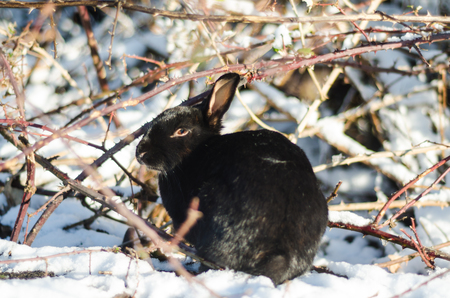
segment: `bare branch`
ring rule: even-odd
[[[191,14],[167,11],[137,5],[130,3],[124,3],[123,8],[128,10],[137,11],[161,17],[167,17],[173,19],[183,19],[195,21],[221,22],[238,23],[323,23],[329,23],[359,21],[376,21],[399,22],[432,23],[450,23],[450,17],[423,15],[425,16],[403,15],[393,15],[389,18],[377,13],[373,14],[366,14],[352,15],[314,16],[310,17],[306,16],[298,17],[281,17],[251,16],[209,15]],[[117,5],[117,1],[97,0],[86,0],[84,1],[77,0],[73,1],[60,1],[51,3],[56,7],[84,6],[105,7],[112,7]],[[0,1],[0,8],[30,8],[41,9],[49,2],[41,1],[34,2],[20,1]]]
[[[327,199],[327,203],[329,204],[332,200],[338,196],[338,194],[337,193],[342,183],[342,181],[339,181],[336,185],[334,190],[332,194],[330,194],[330,195]]]
[[[385,206],[386,202],[372,202],[356,203],[352,203],[346,204],[342,202],[341,204],[333,205],[329,205],[328,207],[330,211],[351,211],[372,210],[380,210]],[[428,206],[433,207],[438,207],[442,208],[450,206],[450,202],[436,201],[432,201],[426,200],[428,201],[420,201],[415,204],[416,207],[424,207]],[[391,209],[404,207],[408,203],[403,200],[398,200],[391,203],[388,208]]]
[[[31,198],[34,194],[36,190],[35,183],[35,166],[36,168],[34,154],[32,153],[26,157],[27,173],[27,180],[26,185],[22,199],[22,201],[15,223],[11,236],[11,241],[17,242],[19,237],[20,232],[31,200]]]
[[[333,227],[345,229],[353,231],[359,232],[365,235],[370,235],[375,237],[401,246],[404,248],[408,248],[416,250],[416,246],[414,245],[413,241],[388,233],[383,231],[376,228],[371,225],[365,226],[358,226],[346,223],[338,222],[329,222],[327,227],[333,228]],[[450,261],[450,255],[444,252],[435,249],[424,247],[424,251],[432,258],[440,258],[445,260]]]

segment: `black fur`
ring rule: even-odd
[[[150,123],[148,131],[137,147],[136,155],[140,163],[159,171],[159,186],[163,203],[172,219],[176,230],[184,221],[192,197],[200,197],[199,209],[204,215],[189,232],[185,239],[194,244],[200,256],[219,265],[252,274],[269,276],[276,285],[300,275],[310,268],[327,224],[327,205],[307,157],[302,150],[278,133],[265,130],[240,132],[220,136],[221,118],[228,109],[239,82],[239,74],[225,74],[216,81],[210,96],[197,106],[191,107],[179,106],[161,113]]]

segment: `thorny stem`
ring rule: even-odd
[[[416,229],[415,220],[416,219],[412,218],[412,224],[410,228],[411,228],[414,234],[420,248],[421,248],[422,251],[424,247],[421,242]],[[430,258],[428,258],[426,254],[422,252],[426,258],[426,261],[431,261]],[[434,264],[433,267],[430,267],[434,269]]]
[[[332,222],[328,221],[328,227],[332,228],[334,227],[354,231],[359,232],[365,235],[370,235],[380,239],[388,241],[392,243],[397,244],[405,248],[409,248],[413,250],[417,250],[415,245],[414,245],[413,241],[391,234],[387,232],[382,231],[371,225],[363,226],[358,226],[351,224],[339,222]],[[450,261],[450,255],[446,253],[432,248],[424,247],[424,251],[432,258],[440,258],[445,260]]]
[[[36,190],[35,183],[35,169],[36,167],[35,162],[34,153],[32,153],[26,157],[27,176],[26,185],[22,199],[22,201],[15,223],[11,236],[11,241],[16,242],[18,241],[19,235],[31,200],[31,198],[34,194]]]
[[[420,50],[418,46],[416,45],[413,46],[414,48],[417,52],[419,56],[424,63],[425,64],[429,67],[431,67],[431,64],[425,59]]]

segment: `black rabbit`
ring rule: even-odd
[[[178,106],[163,112],[150,123],[148,130],[137,147],[136,154],[138,161],[151,169],[159,170],[159,187],[163,203],[172,219],[176,230],[186,220],[188,208],[193,197],[200,198],[199,209],[204,215],[190,231],[186,237],[196,248],[200,256],[221,266],[255,275],[266,275],[277,285],[302,274],[310,268],[327,224],[327,205],[309,161],[303,151],[279,133],[266,130],[249,131],[220,135],[222,117],[229,107],[241,77],[233,72],[222,76],[215,83],[211,93],[202,103],[192,107]]]

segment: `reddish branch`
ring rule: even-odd
[[[308,59],[296,59],[295,57],[293,62],[282,65],[277,65],[270,68],[263,65],[259,66],[258,62],[254,65],[255,69],[266,68],[258,72],[254,79],[258,80],[268,76],[272,76],[281,71],[284,72],[303,67],[347,57],[352,56],[360,55],[365,53],[374,52],[385,50],[390,50],[403,47],[407,47],[411,48],[415,45],[428,44],[439,41],[442,41],[450,39],[450,33],[446,33],[444,34],[436,34],[425,38],[421,37],[410,40],[404,40],[396,42],[391,42],[367,45],[346,50],[338,51],[318,56]],[[231,65],[229,70],[233,70]]]
[[[376,228],[371,225],[365,226],[358,226],[346,223],[338,222],[329,222],[328,225],[331,228],[335,227],[338,228],[345,229],[362,233],[364,235],[370,235],[375,237],[381,239],[397,244],[405,248],[409,248],[413,250],[417,250],[417,249],[413,241],[391,234],[383,231]],[[445,260],[450,261],[450,255],[441,251],[430,248],[424,247],[423,250],[432,259],[436,258],[440,258]]]
[[[412,219],[412,224],[411,228],[414,234],[417,241],[417,244],[413,239],[404,229],[400,229],[413,243],[415,246],[417,251],[426,265],[431,269],[435,269],[434,262],[426,253],[422,244],[419,237],[418,236],[415,225],[415,221],[416,220]]]
[[[6,124],[10,127],[14,127],[19,126],[24,128],[29,127],[33,127],[41,129],[50,132],[54,133],[57,131],[44,125],[39,124],[20,120],[10,119],[0,119],[0,123]],[[66,135],[67,136],[62,136],[65,138],[69,140],[77,142],[82,144],[87,145],[100,150],[104,150],[103,147],[93,144],[84,140]]]
[[[36,190],[35,183],[35,166],[36,168],[34,154],[32,153],[26,157],[27,177],[26,185],[22,199],[22,203],[21,203],[18,215],[16,219],[14,227],[11,236],[11,241],[16,242],[18,241],[19,236],[25,216],[26,216],[28,208],[31,198],[34,194]]]

